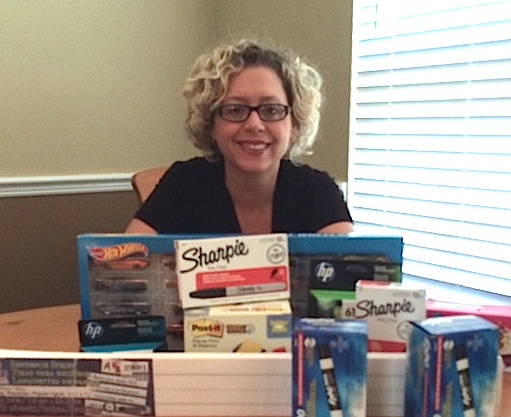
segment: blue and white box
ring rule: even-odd
[[[292,393],[293,401],[293,416],[308,417],[318,416],[325,417],[366,417],[367,355],[367,324],[362,321],[341,320],[321,318],[301,318],[295,325],[293,333],[293,356],[292,363],[293,385]]]
[[[470,315],[463,316],[436,317],[412,323],[412,330],[409,341],[405,390],[405,416],[435,417],[439,416],[460,417],[493,417],[497,410],[499,330],[497,326],[482,318]]]

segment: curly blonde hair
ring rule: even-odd
[[[292,109],[291,115],[293,125],[297,133],[286,156],[295,163],[301,155],[312,154],[312,147],[316,138],[320,117],[322,76],[316,70],[289,50],[267,47],[255,41],[242,40],[235,44],[219,46],[209,53],[198,56],[187,78],[182,92],[187,102],[187,112],[186,127],[190,139],[195,146],[202,151],[206,159],[213,160],[220,158],[220,153],[211,136],[216,111],[227,93],[230,77],[247,67],[264,66],[274,70],[282,81],[288,102]]]

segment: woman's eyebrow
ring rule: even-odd
[[[269,103],[281,103],[282,99],[274,95],[266,95],[268,96],[257,97],[258,102]],[[249,102],[252,99],[250,99],[245,96],[238,95],[235,95],[231,96],[226,96],[223,101],[237,101],[245,103]]]

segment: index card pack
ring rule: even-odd
[[[289,299],[290,293],[288,239],[286,234],[268,234],[225,237],[206,239],[188,239],[175,241],[179,296],[182,308],[188,308],[235,303],[283,299]]]
[[[413,323],[412,330],[409,341],[405,391],[405,415],[429,417],[445,416],[454,417],[481,417],[494,416],[497,408],[497,371],[499,340],[498,326],[482,318],[470,315],[463,316],[436,317]]]
[[[365,322],[359,321],[312,318],[303,318],[298,320],[293,331],[293,346],[292,369],[293,386],[292,390],[293,416],[308,417],[318,416],[343,417],[366,417],[367,357],[367,327]]]

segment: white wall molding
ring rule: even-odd
[[[95,174],[73,175],[51,176],[17,177],[0,177],[0,198],[51,195],[90,193],[127,191],[132,191],[131,180],[132,173],[115,173],[113,174]]]

